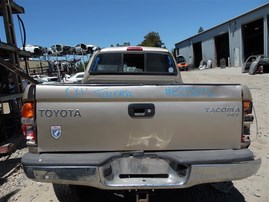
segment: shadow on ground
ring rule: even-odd
[[[4,180],[3,177],[15,168],[21,163],[21,158],[15,158],[11,159],[8,159],[4,161],[0,161],[0,186],[1,184],[1,180]]]
[[[14,142],[13,150],[9,151],[11,152],[9,153],[0,154],[0,186],[4,183],[6,182],[6,178],[14,171],[16,171],[19,166],[20,168],[21,162],[21,155],[20,153],[16,153],[16,151],[20,150],[26,147],[25,141],[24,140],[19,138],[20,137],[15,137],[17,138],[13,138],[9,143],[13,141],[15,142],[17,141],[16,146]]]
[[[0,200],[0,202],[6,202],[14,195],[18,192],[19,192],[19,189],[17,189],[13,191],[6,195],[1,197]]]
[[[228,193],[221,192],[210,185],[204,184],[205,185],[200,185],[189,188],[184,189],[164,190],[157,190],[153,192],[149,192],[149,201],[152,202],[245,202],[244,196],[234,187],[231,188]],[[116,193],[108,191],[96,190],[95,191],[86,189],[85,187],[84,194],[82,192],[80,196],[83,196],[80,201],[103,202],[108,202],[106,201],[115,202],[136,202],[136,193],[132,191],[133,192],[124,191],[126,192],[118,192]],[[142,199],[146,195],[142,193]]]

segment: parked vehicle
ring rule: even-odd
[[[24,50],[30,52],[32,57],[38,57],[42,55],[46,52],[46,48],[43,47],[38,45],[31,45],[29,44],[24,47],[19,48],[22,50]]]
[[[100,48],[94,45],[89,45],[81,43],[82,44],[78,44],[74,46],[75,53],[78,55],[94,54],[92,53],[94,52],[100,49]]]
[[[65,79],[65,83],[80,83],[82,81],[84,74],[84,72],[81,72],[77,73],[74,75],[70,77]]]
[[[59,55],[73,54],[75,50],[74,51],[74,47],[69,46],[60,44],[56,44],[52,46],[51,47],[49,50],[48,54],[54,55],[58,56],[57,55],[61,56]]]
[[[180,55],[176,57],[177,63],[177,65],[180,71],[188,71],[188,67],[189,67],[188,63],[187,63],[185,58],[183,57],[185,56]]]
[[[47,82],[48,81],[45,75],[32,75],[32,79],[33,78],[40,83]]]
[[[212,68],[212,61],[211,60],[207,60],[207,61],[202,60],[201,59],[200,64],[198,68],[199,70],[203,70],[207,69]]]
[[[100,189],[111,190],[122,195],[130,190],[137,192],[137,198],[146,201],[151,190],[160,189],[185,188],[200,184],[209,183],[219,184],[234,180],[239,180],[255,174],[261,165],[261,160],[249,149],[250,141],[250,127],[253,121],[251,93],[247,86],[243,86],[239,84],[183,84],[176,61],[168,49],[147,47],[114,47],[96,51],[91,57],[81,84],[43,85],[29,85],[23,94],[24,104],[22,110],[22,126],[29,152],[22,159],[23,168],[28,178],[41,182],[53,183],[54,190],[59,201],[79,196],[81,185]],[[90,199],[92,193],[87,193]],[[225,192],[230,192],[228,187]]]
[[[249,72],[250,67],[252,63],[256,60],[259,55],[252,55],[248,57],[244,63],[242,67],[242,73],[246,73]]]
[[[265,56],[261,55],[257,57],[255,61],[251,63],[250,67],[249,72],[250,75],[262,73],[269,73],[269,56]]]
[[[52,76],[54,77],[50,77],[46,75],[32,75],[31,77],[40,83],[46,82],[57,81],[58,79],[58,77]]]

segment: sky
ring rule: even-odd
[[[205,30],[209,29],[231,19],[263,5],[269,2],[269,0],[45,0],[13,0],[25,9],[25,13],[20,15],[26,28],[26,44],[38,45],[46,47],[50,47],[55,44],[62,44],[72,46],[82,43],[87,44],[92,44],[103,48],[111,45],[122,44],[129,41],[131,45],[136,45],[140,43],[144,40],[144,36],[153,31],[158,32],[162,41],[169,50],[173,49],[176,43],[186,39],[196,34],[201,26]],[[17,42],[18,47],[22,46],[19,24],[16,16],[12,15],[15,26]],[[3,22],[0,22],[0,36],[2,41],[4,41],[4,35]]]

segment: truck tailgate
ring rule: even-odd
[[[186,85],[140,85],[132,86],[74,85],[53,86],[49,85],[36,85],[36,115],[38,152],[59,152],[109,151],[146,150],[184,150],[217,149],[240,149],[242,122],[242,85]]]

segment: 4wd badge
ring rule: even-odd
[[[60,138],[62,133],[61,128],[61,126],[51,126],[51,134],[53,138],[58,139]]]

